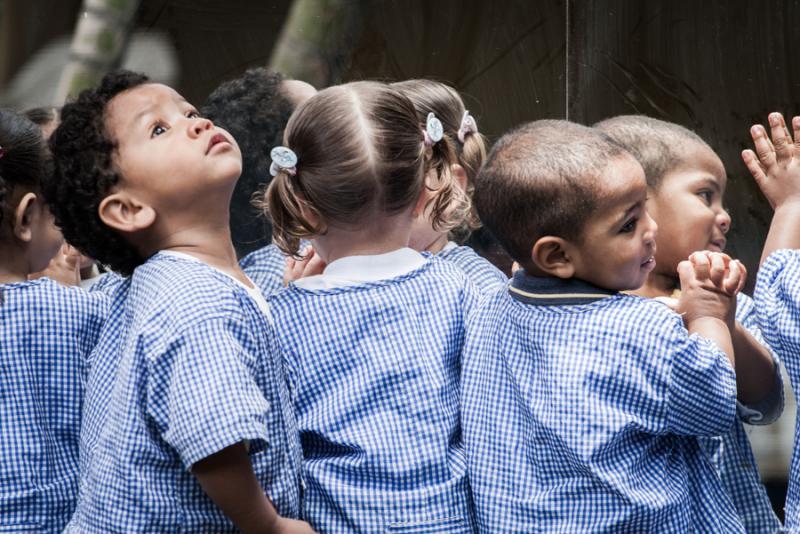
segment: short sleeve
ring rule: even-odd
[[[772,350],[778,355],[785,366],[790,377],[795,384],[800,375],[800,251],[788,250],[779,250],[770,255],[761,266],[758,275],[754,297],[758,322],[765,340]]]
[[[150,358],[150,369],[147,377],[148,413],[154,419],[162,437],[178,454],[187,469],[200,460],[242,441],[268,442],[268,412],[270,407],[256,381],[260,360],[257,355],[247,351],[240,341],[243,326],[230,319],[214,318],[202,322],[183,332],[167,345],[161,354]]]
[[[729,431],[734,422],[736,411],[736,381],[735,374],[725,354],[711,341],[695,334],[691,335],[681,326],[675,328],[672,338],[673,354],[668,388],[667,405],[668,427],[672,433],[687,435],[708,436],[718,435]]]

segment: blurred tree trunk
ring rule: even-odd
[[[323,87],[339,82],[342,74],[348,67],[353,48],[360,35],[363,18],[363,0],[294,0],[289,14],[274,48],[270,62],[270,68],[284,74],[288,77],[303,80],[317,87]]]
[[[77,95],[81,90],[96,84],[106,72],[115,68],[119,65],[128,43],[133,24],[133,20],[139,4],[139,0],[84,0],[82,9],[79,15],[70,50],[71,59],[64,69],[53,104],[60,105],[69,97]]]
[[[0,52],[0,87],[4,86],[30,58],[36,52],[50,41],[64,34],[73,33],[75,16],[82,0],[0,0]]]

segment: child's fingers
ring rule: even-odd
[[[735,260],[735,264],[736,263],[741,273],[740,278],[739,284],[736,291],[737,294],[743,290],[747,280],[748,272],[744,264],[738,260]]]
[[[747,149],[742,152],[741,157],[747,168],[759,186],[763,188],[762,184],[767,180],[766,170],[756,155],[752,150]]]
[[[730,269],[727,277],[725,277],[722,287],[724,292],[732,296],[737,294],[741,283],[742,273],[737,262],[730,262]]]
[[[792,124],[793,136],[795,147],[795,153],[800,153],[800,116],[797,116],[792,119]]]
[[[762,166],[768,171],[776,164],[776,156],[774,147],[767,134],[765,129],[760,125],[754,125],[751,129],[751,134],[754,144],[755,152]]]
[[[727,267],[725,259],[720,254],[713,254],[710,259],[710,266],[709,277],[712,283],[717,287],[721,287],[725,278]]]
[[[699,280],[707,279],[710,275],[711,264],[708,255],[704,252],[696,252],[691,254],[689,260],[694,270],[694,276]]]
[[[681,285],[680,286],[685,288],[690,286],[692,281],[696,275],[696,268],[691,261],[686,260],[679,262],[677,269]]]
[[[300,277],[305,277],[317,275],[321,274],[326,266],[326,264],[320,256],[314,255],[306,264]]]
[[[769,121],[771,129],[772,142],[775,152],[777,162],[784,165],[793,158],[794,150],[794,146],[792,138],[790,136],[783,117],[780,113],[774,112],[769,115]]]

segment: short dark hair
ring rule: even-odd
[[[8,205],[6,197],[17,187],[23,187],[32,191],[38,191],[43,180],[48,171],[48,159],[46,147],[39,127],[23,115],[9,110],[0,110],[0,228],[4,227],[8,216],[16,207]],[[0,237],[4,238],[6,233],[4,228],[0,233]]]
[[[684,149],[687,143],[696,143],[711,150],[707,143],[695,133],[680,125],[641,115],[623,115],[603,120],[593,126],[603,132],[625,148],[642,166],[648,186],[652,189],[658,189],[664,175],[684,162]]]
[[[225,82],[212,92],[201,109],[203,114],[232,135],[240,146],[243,162],[241,175],[235,187],[230,206],[230,220],[232,241],[240,257],[271,242],[271,226],[268,219],[252,204],[253,195],[267,186],[271,179],[269,168],[271,163],[270,152],[273,147],[282,145],[283,132],[294,108],[289,98],[284,95],[281,87],[284,77],[279,73],[262,68],[254,68],[246,71],[242,76]]]
[[[43,193],[66,240],[84,254],[108,266],[124,275],[129,275],[145,260],[134,247],[118,233],[103,223],[99,216],[98,209],[101,202],[119,181],[121,177],[113,162],[113,154],[117,147],[106,126],[107,105],[115,96],[127,90],[149,82],[149,78],[142,74],[120,70],[106,74],[97,87],[83,91],[74,102],[66,103],[61,112],[61,122],[50,138],[50,146],[55,160],[54,171],[44,183]]]
[[[611,160],[626,154],[624,149],[604,134],[594,129],[566,121],[554,120],[541,120],[525,124],[505,134],[493,147],[478,177],[474,199],[482,222],[515,260],[524,266],[530,263],[530,251],[536,241],[547,234],[579,242],[586,223],[598,207],[598,179]]]

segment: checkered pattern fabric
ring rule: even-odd
[[[275,245],[268,245],[249,254],[240,260],[240,266],[245,272],[255,285],[259,287],[265,296],[271,295],[284,288],[283,282],[285,269],[285,256],[281,250]]]
[[[68,528],[68,532],[231,532],[234,526],[205,494],[190,470],[193,464],[233,444],[248,440],[253,469],[281,515],[298,517],[300,452],[293,415],[270,320],[238,282],[200,262],[159,253],[135,270],[128,285],[124,312],[118,320],[119,340],[104,345],[112,354],[94,354],[90,374],[91,406],[86,407],[88,436],[81,441],[92,457],[81,474],[81,491],[76,512]],[[113,375],[113,385],[101,387],[96,384]],[[108,412],[101,417],[96,415],[101,408]]]
[[[459,418],[459,379],[465,317],[477,298],[475,288],[455,265],[433,257],[417,269],[395,278],[330,289],[308,290],[293,284],[270,299],[282,348],[303,449],[305,482],[303,516],[319,532],[436,532],[459,533],[473,532],[473,518]]]
[[[719,436],[698,438],[700,445],[710,458],[720,477],[724,488],[730,497],[747,532],[752,534],[773,533],[780,530],[781,524],[774,512],[765,488],[762,484],[744,423],[753,424],[769,424],[779,417],[783,408],[783,384],[779,367],[776,363],[775,387],[765,401],[756,406],[749,406],[739,412],[739,416],[730,432]],[[764,343],[757,321],[753,300],[745,294],[740,294],[737,299],[736,319],[743,326],[759,341]]]
[[[763,263],[758,274],[754,297],[761,331],[767,343],[780,359],[786,368],[792,386],[795,391],[800,391],[800,250],[780,250],[771,254]],[[789,477],[789,487],[786,502],[786,529],[791,532],[800,532],[800,462],[798,455],[800,444],[800,433],[795,432],[793,452]]]
[[[40,533],[61,532],[74,511],[78,485],[78,459],[81,406],[84,390],[83,381],[84,361],[97,341],[107,310],[107,300],[100,294],[92,295],[78,288],[66,288],[47,279],[0,285],[0,532],[32,531]]]
[[[498,269],[486,259],[480,256],[471,248],[467,246],[459,246],[443,250],[437,256],[445,259],[455,264],[465,272],[467,276],[476,286],[480,291],[482,295],[487,295],[493,292],[500,290],[506,286],[508,282],[508,278]]]
[[[736,378],[726,357],[708,340],[687,334],[680,317],[662,304],[629,295],[613,295],[588,304],[565,306],[540,306],[518,302],[506,292],[500,292],[486,300],[467,326],[462,385],[462,418],[472,487],[480,532],[648,532],[671,533],[704,532],[744,532],[734,508],[695,436],[728,432],[736,414]]]

